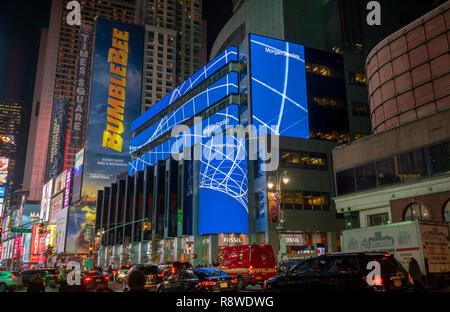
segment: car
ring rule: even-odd
[[[267,280],[264,285],[264,291],[289,291],[318,292],[322,291],[353,292],[396,291],[411,290],[411,279],[409,275],[399,262],[391,254],[379,253],[361,253],[349,254],[343,253],[341,254],[323,255],[306,260],[296,265],[284,274],[277,275]],[[374,270],[379,265],[380,273],[378,277]]]
[[[30,280],[37,274],[39,274],[44,281],[44,286],[49,286],[53,288],[57,286],[58,284],[59,275],[59,271],[58,269],[48,268],[44,268],[42,269],[38,269],[24,270],[21,275],[22,279],[22,283],[24,287],[28,287]]]
[[[192,269],[192,265],[188,262],[183,262],[178,261],[174,262],[169,262],[161,264],[157,267],[163,272],[163,276],[166,278],[171,276],[182,270],[188,269]]]
[[[144,273],[145,278],[145,282],[144,289],[147,291],[154,291],[157,289],[157,285],[163,282],[163,278],[164,274],[157,266],[153,265],[134,265],[128,272],[127,276],[124,281],[124,285],[123,289],[126,290],[124,291],[129,290],[128,282],[130,274],[136,270],[138,270]]]
[[[85,271],[81,273],[81,283],[84,287],[84,289],[88,291],[92,290],[96,290],[99,288],[108,288],[108,285],[109,279],[108,275],[102,272],[94,270],[88,270],[90,271]]]
[[[213,263],[215,267],[225,272],[238,280],[238,288],[241,290],[245,289],[248,285],[258,285],[263,286],[265,280],[276,275],[276,262],[272,247],[270,245],[260,244],[254,245],[247,245],[229,246],[222,249],[219,253],[217,258]]]
[[[232,278],[230,275],[216,268],[206,267],[205,268],[185,269],[178,272],[170,276],[163,282],[158,285],[157,291],[162,292],[215,292],[236,291],[237,280]]]
[[[296,265],[303,261],[286,261],[288,262],[283,262],[278,266],[277,271],[278,274],[285,273],[290,270],[290,269]]]
[[[119,282],[123,282],[127,275],[129,270],[130,270],[131,266],[132,265],[128,265],[130,264],[122,266],[119,270],[117,270],[116,276],[116,280]]]
[[[7,290],[12,291],[17,289],[21,284],[21,278],[13,272],[7,271],[0,271],[0,292],[4,292]]]

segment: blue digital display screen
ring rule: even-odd
[[[190,118],[214,104],[218,102],[219,100],[232,93],[238,94],[238,75],[235,71],[230,73],[213,84],[179,107],[174,111],[170,113],[132,139],[130,143],[130,154],[137,151],[142,147],[156,139],[173,128],[177,125],[181,124]]]
[[[266,133],[301,138],[309,138],[309,128],[304,50],[304,46],[253,34],[250,35],[251,100],[253,123],[261,134],[260,129]]]
[[[5,193],[5,187],[0,187],[0,197],[4,197]]]
[[[171,151],[179,152],[183,151],[184,148],[192,146],[197,143],[201,143],[203,138],[207,138],[224,130],[229,126],[237,125],[239,122],[239,110],[237,105],[230,105],[213,115],[183,132],[179,133],[179,135],[159,145],[148,152],[134,159],[129,163],[128,172],[129,175],[134,175],[137,171],[141,171],[145,169],[145,167],[154,165],[160,160],[164,160],[171,157]]]
[[[184,82],[178,87],[172,91],[157,103],[131,123],[131,131],[133,132],[154,116],[173,103],[203,81],[216,72],[226,64],[232,61],[238,61],[238,49],[235,47],[230,47],[227,49]]]
[[[234,136],[218,135],[204,140],[202,144],[202,157],[200,165],[199,200],[199,235],[218,233],[248,233],[248,190],[246,148],[246,143],[245,139]]]

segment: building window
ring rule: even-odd
[[[445,143],[439,144],[428,148],[431,163],[431,167],[432,175],[450,172],[450,141]]]
[[[280,151],[281,161],[281,167],[293,167],[307,169],[320,169],[327,170],[327,158],[326,154],[309,152],[302,152]]]
[[[359,228],[360,226],[359,213],[357,212],[345,212],[344,214],[346,229],[350,229]]]
[[[283,209],[308,210],[329,210],[329,194],[327,193],[314,192],[302,191],[292,191],[282,191],[281,201],[281,205]]]
[[[449,222],[450,222],[450,200],[448,200],[444,207],[444,221]]]
[[[388,213],[384,213],[382,214],[370,215],[369,218],[369,225],[371,226],[375,226],[389,224],[389,218]]]
[[[426,207],[425,207],[419,203],[411,203],[405,210],[404,215],[404,219],[405,221],[424,220],[432,220],[431,215]]]
[[[355,85],[362,86],[366,86],[367,79],[365,74],[363,73],[354,72],[350,72],[350,83]]]
[[[424,150],[422,149],[400,155],[401,172],[400,176],[404,181],[416,179],[427,175],[427,171],[425,159]]]
[[[337,191],[338,195],[343,195],[355,192],[356,191],[355,182],[355,177],[354,168],[344,170],[336,173],[336,177]]]
[[[377,175],[378,185],[381,186],[393,184],[400,182],[400,179],[398,165],[396,156],[391,158],[389,158],[381,160],[376,162]]]
[[[369,107],[367,103],[359,102],[352,101],[352,114],[355,116],[368,117],[370,113],[369,111]]]
[[[333,69],[327,66],[317,64],[307,63],[306,62],[305,67],[306,72],[308,72],[319,75],[324,76],[330,77],[334,77],[335,76],[334,71]]]
[[[362,191],[376,187],[376,176],[375,165],[374,163],[371,163],[355,168],[355,174],[357,186],[357,191]]]

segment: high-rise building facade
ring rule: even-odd
[[[142,98],[142,113],[154,105],[179,84],[195,73],[202,65],[202,34],[204,30],[202,26],[202,0],[183,1],[179,0],[147,0],[140,2],[140,23],[145,24],[144,68]]]
[[[13,191],[18,187],[21,182],[21,175],[16,172],[16,168],[21,166],[21,158],[18,153],[21,144],[23,144],[22,139],[24,124],[24,107],[22,101],[6,99],[0,101],[0,156],[3,160],[4,166],[7,158],[7,166],[2,170],[6,170],[8,175],[4,175],[6,172],[2,172],[2,179],[6,181],[0,182],[4,188],[5,197],[5,202],[8,202]]]
[[[30,191],[28,200],[41,200],[43,183],[52,176],[61,173],[50,169],[54,167],[69,168],[73,167],[75,156],[82,146],[86,136],[84,124],[86,120],[82,120],[81,129],[81,138],[76,145],[72,139],[72,127],[77,91],[77,80],[80,61],[85,62],[86,66],[86,76],[89,80],[89,70],[91,59],[81,60],[80,51],[84,49],[83,44],[87,44],[87,55],[91,55],[92,48],[91,44],[92,38],[87,42],[83,42],[84,36],[80,36],[81,26],[67,24],[67,16],[70,11],[66,9],[68,0],[52,0],[49,28],[42,31],[30,127],[30,144],[27,153],[24,188]],[[80,2],[82,25],[93,27],[95,17],[98,16],[134,24],[136,16],[136,4],[134,0],[117,0],[103,1],[88,0]],[[66,131],[51,131],[58,127],[53,124],[62,122],[54,118],[56,108],[61,107],[60,103],[64,103],[67,118]],[[89,87],[89,81],[84,81],[85,85]],[[87,111],[86,102],[83,110]],[[88,93],[88,87],[83,91]],[[89,94],[84,94],[86,99]],[[86,113],[82,117],[86,119]],[[92,29],[88,33],[92,33]]]

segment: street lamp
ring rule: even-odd
[[[277,207],[280,214],[278,225],[276,228],[280,244],[280,261],[284,252],[285,254],[285,246],[284,235],[280,233],[280,230],[283,230],[285,222],[284,215],[284,209],[281,209],[281,202],[282,198],[281,189],[281,183],[288,184],[290,180],[288,176],[287,171],[283,171],[279,177],[277,171],[275,177],[269,177],[268,179],[267,186],[269,190],[273,190],[275,187],[275,191],[277,194]]]

